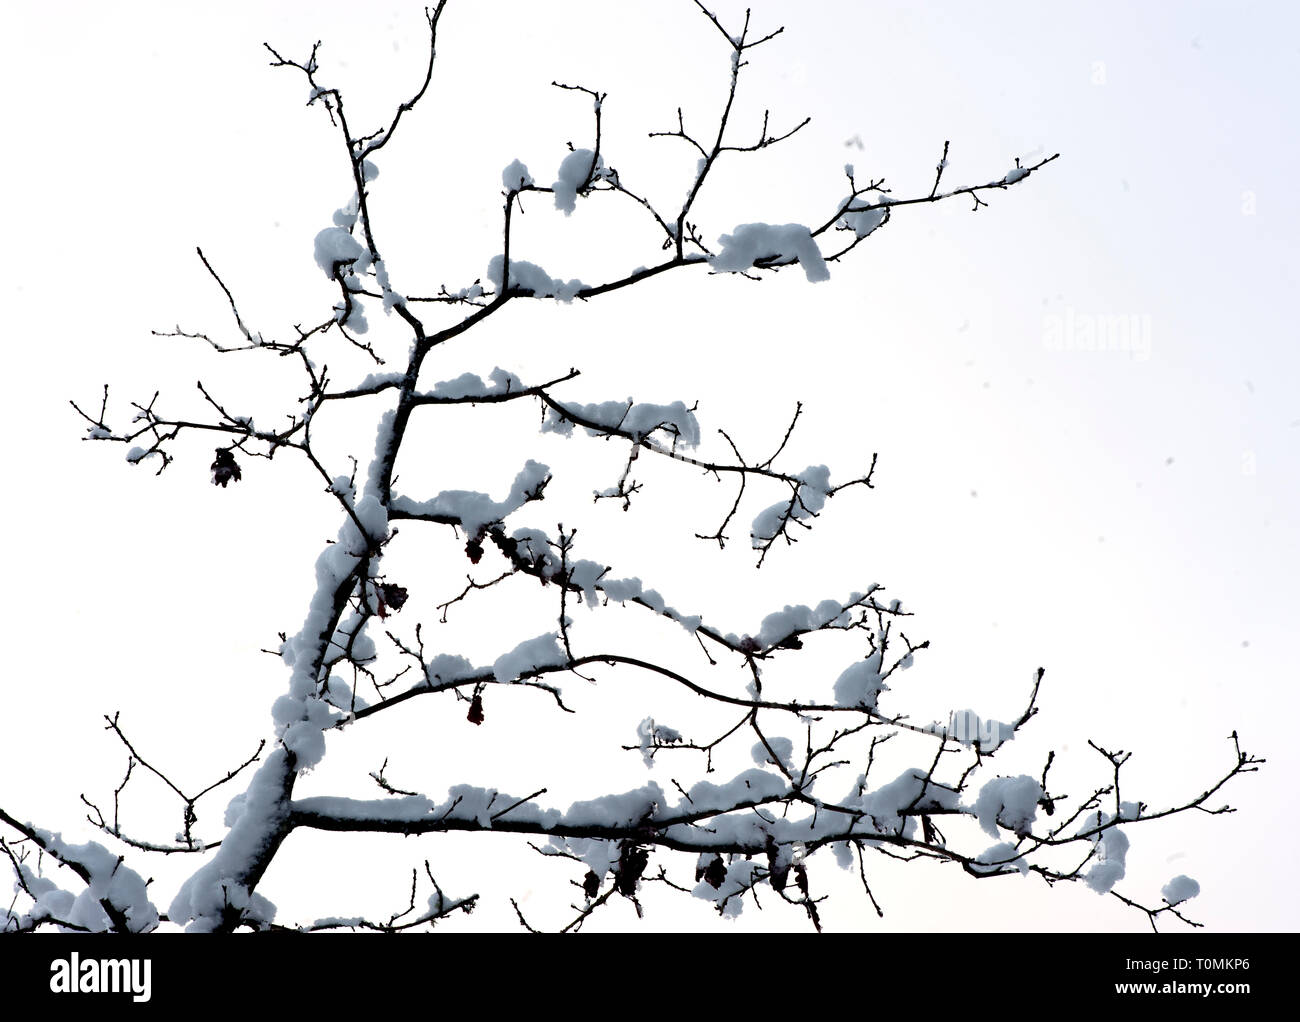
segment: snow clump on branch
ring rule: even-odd
[[[316,235],[314,243],[314,255],[316,263],[332,281],[335,277],[335,267],[340,264],[352,264],[353,270],[364,269],[369,262],[369,258],[363,247],[344,227],[327,227]]]
[[[876,650],[867,658],[852,665],[841,674],[834,685],[834,694],[837,705],[849,707],[862,707],[874,710],[880,693],[889,689],[881,675],[882,656],[880,651]]]
[[[680,400],[668,405],[635,402],[630,397],[625,401],[612,401],[580,405],[566,404],[551,408],[541,427],[541,432],[553,432],[566,436],[571,436],[575,422],[583,424],[590,436],[599,436],[604,431],[617,431],[629,435],[639,442],[658,430],[663,430],[673,435],[676,444],[686,448],[696,448],[700,441],[700,427],[696,416]]]
[[[752,545],[756,548],[763,548],[781,534],[789,520],[803,520],[818,515],[831,491],[829,483],[829,469],[826,465],[810,466],[798,475],[799,485],[796,493],[790,500],[770,506],[754,519],[751,529]]]
[[[846,210],[837,223],[837,227],[853,230],[857,239],[865,238],[885,222],[890,212],[884,207],[872,209],[868,208],[871,204],[859,198],[845,199],[841,206]]]
[[[516,158],[503,170],[502,175],[503,186],[510,191],[519,190],[533,185],[534,181],[526,165]]]
[[[450,520],[458,524],[471,536],[479,535],[489,524],[501,521],[526,503],[549,478],[549,468],[545,465],[529,459],[517,475],[506,499],[500,502],[494,501],[487,495],[476,491],[451,490],[441,492],[431,500],[417,502],[403,496],[394,496],[391,507],[411,515]]]
[[[561,163],[558,174],[558,178],[552,186],[556,208],[561,210],[567,215],[571,215],[576,207],[576,195],[592,182],[609,177],[611,172],[606,169],[602,158],[586,148],[570,152]]]
[[[996,777],[983,785],[973,807],[973,811],[983,830],[993,837],[999,837],[999,825],[1021,836],[1029,833],[1035,819],[1038,804],[1045,794],[1038,782],[1025,774],[1014,777]]]
[[[580,292],[588,286],[578,279],[572,279],[567,282],[552,277],[541,267],[531,262],[511,259],[509,287],[531,291],[535,298],[555,298],[567,304]],[[489,262],[487,277],[499,291],[506,289],[502,282],[504,257],[496,254]]]
[[[782,265],[797,262],[802,266],[809,281],[816,282],[829,279],[829,272],[824,259],[808,227],[800,224],[772,225],[760,223],[738,225],[731,234],[723,234],[719,239],[722,250],[708,259],[715,272],[741,272],[753,268],[757,262],[764,261],[771,265]]]

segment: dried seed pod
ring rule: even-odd
[[[231,449],[223,449],[219,448],[215,450],[216,457],[211,466],[212,480],[213,484],[225,488],[230,480],[240,481],[242,477],[241,469],[235,460]]]

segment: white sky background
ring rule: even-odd
[[[752,490],[723,553],[691,536],[715,530],[734,493],[673,463],[636,465],[646,489],[628,513],[583,496],[617,481],[624,452],[585,437],[538,436],[534,408],[449,413],[410,437],[399,472],[413,497],[460,486],[501,495],[528,456],[553,466],[554,491],[511,524],[579,527],[579,549],[725,631],[755,632],[765,612],[882,583],[916,613],[907,634],[933,643],[881,704],[925,722],[962,708],[1014,720],[1039,665],[1048,668],[1038,715],[983,773],[1038,773],[1053,748],[1052,790],[1078,795],[1108,778],[1088,740],[1134,752],[1122,794],[1160,809],[1194,796],[1231,766],[1230,730],[1269,764],[1209,801],[1240,812],[1133,825],[1124,894],[1149,904],[1178,872],[1203,885],[1187,914],[1217,930],[1294,929],[1295,626],[1300,426],[1294,316],[1297,14],[1279,5],[824,4],[756,6],[754,26],[787,31],[750,55],[731,138],[750,143],[768,106],[774,131],[814,118],[791,142],[720,165],[694,215],[708,241],[746,221],[821,223],[846,193],[843,163],[907,196],[928,193],[943,140],[952,141],[945,184],[982,183],[1058,150],[1062,158],[972,215],[966,200],[904,210],[815,286],[795,267],[758,283],[686,269],[582,305],[518,301],[439,353],[428,381],[505,367],[532,381],[581,367],[571,399],[697,400],[709,455],[723,426],[750,456],[766,457],[801,399],[806,411],[782,465],[830,464],[833,482],[860,474],[879,451],[875,491],[845,490],[797,547],[777,550],[755,575],[747,522],[782,494]],[[126,465],[120,445],[88,444],[67,399],[97,408],[102,383],[112,383],[111,424],[158,389],[163,412],[199,415],[198,378],[237,411],[270,423],[299,393],[287,363],[149,335],[176,326],[236,339],[224,300],[193,252],[201,244],[254,328],[278,337],[325,318],[336,296],[311,259],[312,239],[352,191],[339,138],[298,73],[268,68],[262,40],[299,59],[321,38],[322,81],[343,89],[354,127],[379,128],[423,74],[425,29],[418,4],[312,4],[12,6],[2,35],[11,155],[4,172],[15,258],[5,278],[11,582],[3,593],[8,647],[0,806],[69,837],[87,838],[78,791],[107,804],[126,759],[100,718],[116,710],[143,754],[198,789],[253,751],[287,672],[260,648],[301,624],[317,551],[337,530],[336,507],[290,457],[244,462],[245,481],[220,492],[207,483],[213,441],[185,437],[165,474]],[[500,249],[500,170],[516,156],[547,184],[567,148],[591,145],[590,101],[549,87],[552,78],[606,91],[604,153],[626,184],[666,209],[680,200],[696,161],[684,142],[644,136],[673,126],[676,106],[703,136],[726,93],[727,46],[691,4],[624,4],[587,15],[578,3],[453,3],[443,19],[431,93],[379,157],[371,207],[395,288],[413,294],[469,285]],[[331,740],[329,757],[299,791],[379,795],[364,777],[387,757],[393,782],[441,798],[452,783],[552,791],[551,806],[701,771],[688,752],[650,774],[626,745],[647,714],[703,739],[694,704],[644,678],[604,670],[599,686],[565,685],[583,714],[565,719],[540,695],[488,691],[482,729],[448,701]],[[512,838],[371,840],[295,835],[261,889],[287,922],[401,907],[410,867],[428,856],[448,893],[485,895],[469,927],[513,927],[512,894],[538,925],[562,925],[579,868],[543,862]],[[837,891],[825,918],[836,929],[1145,929],[1144,916],[1083,888],[1007,878],[978,883],[950,868],[867,860],[883,921],[825,855],[812,860],[813,889]],[[399,625],[426,608],[427,640],[479,662],[554,625],[551,595],[520,587],[457,609],[439,630],[431,606],[456,594],[469,565],[450,536],[409,526],[415,552],[388,573],[413,593]],[[570,219],[531,196],[511,254],[591,285],[662,258],[644,213],[609,195],[584,200]],[[1102,316],[1138,317],[1131,350],[1054,349],[1055,328]],[[165,840],[180,817],[142,777],[124,807],[127,830]],[[377,402],[328,439],[336,473],[371,454]],[[648,928],[718,927],[707,904],[684,897],[648,900]],[[650,647],[725,684],[672,626],[651,624]],[[132,863],[156,882],[162,907],[197,860]],[[800,913],[749,907],[733,926],[806,928]],[[860,653],[852,644],[808,655],[825,685]],[[370,338],[400,359],[406,339],[372,302]],[[341,381],[371,371],[336,346],[321,354]],[[200,834],[218,838],[226,795],[201,804]],[[879,770],[882,782],[931,755],[916,746]],[[593,928],[635,926],[630,906],[618,903]],[[579,613],[575,642],[596,641],[594,617]],[[617,626],[642,624],[632,610],[608,610]],[[692,863],[658,856],[683,881]]]

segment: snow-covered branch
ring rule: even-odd
[[[810,119],[741,133],[731,121],[749,55],[783,33],[733,25],[695,1],[728,48],[730,79],[707,126],[677,108],[676,128],[649,135],[682,140],[695,168],[682,203],[667,213],[610,160],[602,90],[554,80],[556,101],[591,100],[592,148],[569,148],[551,178],[515,159],[483,187],[503,200],[489,264],[458,268],[467,286],[406,278],[382,256],[377,153],[420,128],[415,113],[434,88],[439,24],[446,0],[425,12],[429,43],[422,77],[373,132],[357,134],[341,88],[327,83],[319,42],[299,61],[266,44],[274,65],[306,78],[308,106],[324,109],[347,162],[351,191],[314,236],[312,254],[331,302],[281,340],[249,327],[235,296],[248,286],[196,251],[234,318],[233,342],[178,327],[161,335],[201,341],[222,356],[257,350],[290,359],[296,383],[274,428],[257,421],[218,388],[199,381],[196,414],[161,412],[156,392],[124,427],[110,424],[107,385],[97,415],[74,404],[90,439],[128,444],[130,463],[183,461],[193,438],[220,436],[210,479],[222,489],[260,485],[238,460],[301,456],[339,515],[337,533],[322,546],[301,627],[272,650],[288,679],[272,706],[274,748],[230,757],[237,766],[196,794],[141,757],[112,716],[108,724],[132,755],[109,816],[84,795],[93,825],[137,853],[186,851],[205,858],[159,916],[139,875],[98,844],[75,845],[0,811],[19,839],[2,845],[27,908],[4,916],[8,928],[151,930],[163,919],[194,930],[285,929],[260,887],[293,830],[419,835],[505,833],[548,839],[538,850],[581,871],[571,930],[617,898],[638,901],[651,883],[704,899],[729,918],[764,887],[822,928],[815,853],[857,871],[874,908],[884,911],[867,878],[867,854],[955,863],[974,878],[1032,874],[1113,894],[1154,920],[1196,892],[1188,877],[1172,880],[1158,909],[1116,892],[1134,825],[1199,808],[1230,781],[1263,762],[1236,747],[1236,761],[1198,797],[1155,813],[1119,795],[1126,754],[1095,745],[1109,776],[1081,799],[1049,790],[1048,773],[987,777],[987,766],[1039,714],[1040,668],[1024,709],[1003,721],[955,706],[929,724],[899,708],[906,673],[930,643],[909,638],[913,615],[878,585],[808,604],[777,596],[756,628],[731,632],[704,617],[715,612],[696,591],[666,597],[648,581],[595,557],[567,514],[553,534],[520,520],[553,502],[559,475],[531,451],[579,431],[628,451],[616,484],[584,491],[629,507],[644,485],[632,475],[642,454],[660,456],[737,487],[717,531],[695,535],[715,555],[753,488],[774,491],[751,518],[750,543],[759,563],[800,537],[843,490],[873,489],[877,454],[835,478],[827,464],[786,464],[803,406],[771,413],[775,450],[747,458],[729,431],[704,434],[695,402],[577,399],[566,389],[581,373],[553,368],[532,384],[498,365],[487,376],[438,367],[447,347],[519,299],[585,302],[689,266],[755,277],[796,265],[815,283],[903,208],[968,196],[977,209],[1058,158],[1054,155],[981,183],[942,189],[949,148],[912,198],[896,198],[881,176],[861,182],[847,165],[848,196],[825,201],[820,224],[766,223],[756,208],[745,223],[700,227],[697,201],[717,166],[794,138]],[[606,736],[609,750],[636,753],[648,768],[694,765],[710,776],[729,758],[747,764],[729,780],[657,781],[611,795],[582,790],[566,805],[547,758],[575,753],[543,747],[525,797],[452,780],[444,799],[389,780],[385,767],[370,776],[385,796],[366,800],[349,793],[296,795],[296,786],[332,749],[417,698],[490,734],[498,719],[523,712],[520,693],[549,694],[555,714],[584,712],[565,683],[578,677],[584,697],[621,701],[629,690],[650,708],[634,735]],[[594,284],[556,274],[520,255],[519,218],[531,193],[545,194],[568,217],[584,203],[631,201],[655,223],[651,266],[600,269]],[[458,408],[479,408],[497,430],[517,399],[538,401],[541,431],[514,437],[518,456],[482,491],[401,476],[418,458],[415,423],[440,428]],[[118,797],[137,764],[181,798],[184,824],[175,845],[131,838],[119,822]],[[414,869],[407,906],[387,917],[327,916],[293,929],[405,931],[470,911],[486,895],[446,896],[424,862],[432,893],[419,909]],[[462,613],[507,595],[512,608],[491,625],[497,652],[476,662],[457,651],[454,626],[431,638],[420,615]],[[249,770],[248,788],[229,803],[221,837],[198,835],[196,801]],[[369,459],[335,451],[322,437],[343,414],[373,414]],[[68,893],[29,865],[22,844],[40,849],[78,876],[86,892]],[[636,607],[646,644],[607,638],[587,623],[612,619],[621,607]],[[441,577],[424,554],[411,556],[410,533],[484,575]],[[674,695],[701,711],[689,722],[656,719]],[[381,302],[389,329],[370,332],[366,303]],[[437,749],[429,771],[442,778],[461,764]],[[904,743],[915,758],[898,769],[881,763]],[[644,679],[637,687],[601,683],[608,673]],[[673,642],[704,658],[688,666]],[[594,759],[583,784],[603,783]]]

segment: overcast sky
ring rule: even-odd
[[[573,400],[694,401],[709,445],[721,427],[757,459],[774,449],[798,400],[805,409],[783,466],[830,465],[833,483],[862,473],[878,453],[874,490],[844,490],[804,539],[754,573],[746,523],[781,494],[751,496],[724,552],[693,536],[714,531],[735,494],[674,464],[637,466],[647,490],[628,513],[583,496],[617,482],[621,453],[593,440],[536,435],[533,413],[457,416],[412,439],[406,485],[503,491],[529,456],[556,469],[556,499],[517,524],[578,526],[586,551],[727,631],[754,631],[765,612],[882,583],[917,615],[908,633],[933,645],[881,704],[926,722],[963,707],[1006,720],[1022,710],[1035,668],[1047,668],[1038,716],[987,772],[1040,774],[1048,749],[1070,796],[1108,782],[1106,764],[1086,743],[1133,751],[1123,792],[1158,809],[1193,799],[1232,765],[1231,730],[1268,765],[1207,801],[1240,811],[1133,825],[1124,894],[1157,905],[1163,882],[1185,872],[1203,885],[1187,914],[1214,930],[1295,929],[1295,633],[1300,503],[1300,360],[1292,298],[1297,288],[1294,106],[1300,15],[1282,4],[815,4],[753,6],[756,29],[786,31],[752,53],[731,127],[739,144],[754,141],[766,108],[774,131],[813,121],[782,146],[729,161],[694,211],[707,241],[746,221],[820,223],[847,193],[844,164],[905,197],[928,193],[946,140],[946,185],[980,184],[1059,151],[1061,158],[974,213],[968,199],[905,210],[815,285],[794,267],[759,283],[686,269],[583,305],[520,302],[440,354],[433,380],[504,366],[530,381],[580,367]],[[194,253],[202,245],[256,330],[282,337],[326,317],[335,298],[312,258],[312,240],[352,189],[339,139],[298,73],[269,67],[263,41],[300,60],[320,38],[322,79],[344,91],[352,124],[376,129],[419,82],[427,54],[419,4],[11,4],[1,47],[10,121],[5,427],[10,443],[7,724],[0,739],[0,806],[69,837],[89,838],[78,793],[109,800],[126,759],[100,718],[119,709],[141,751],[199,789],[256,748],[287,673],[264,649],[301,624],[316,554],[339,524],[316,479],[286,459],[246,464],[243,482],[219,492],[206,481],[211,443],[187,440],[165,474],[125,463],[120,445],[89,443],[68,399],[95,410],[109,381],[109,422],[124,429],[134,400],[185,415],[202,411],[196,378],[265,421],[294,410],[295,383],[284,363],[151,334],[180,328],[234,340],[228,308]],[[500,248],[500,170],[516,157],[549,183],[570,143],[591,145],[591,102],[549,86],[553,80],[605,90],[603,149],[626,183],[665,207],[680,200],[696,164],[688,145],[646,132],[713,124],[727,85],[728,47],[693,5],[450,2],[430,93],[382,156],[371,202],[394,286],[411,294],[469,286]],[[631,726],[676,710],[675,696],[613,673],[578,697],[592,709],[578,724],[553,719],[543,702],[491,697],[481,730],[423,707],[405,727],[339,741],[309,790],[378,794],[356,783],[388,757],[394,778],[438,798],[454,783],[556,791],[556,805],[646,783]],[[539,924],[563,923],[570,869],[515,849],[298,839],[263,890],[288,921],[355,912],[362,888],[383,906],[405,898],[403,872],[428,855],[451,893],[483,892],[479,926],[514,926],[506,895],[538,899]],[[882,920],[848,887],[830,921],[840,929],[1142,929],[1146,919],[1112,898],[1012,877],[978,883],[932,864],[878,865]],[[643,215],[599,196],[567,218],[531,196],[515,251],[557,276],[597,283],[662,258]],[[533,595],[452,615],[435,640],[479,662],[553,621],[553,608]],[[446,536],[402,578],[432,626],[469,567]],[[339,473],[372,451],[376,406],[321,432]],[[165,841],[180,818],[136,780],[139,829]],[[707,905],[664,902],[644,926],[712,926]],[[368,310],[375,343],[400,356],[406,341],[377,305]],[[738,927],[807,925],[792,914],[746,910]],[[137,865],[165,890],[194,863]],[[344,380],[371,370],[336,348],[323,354]],[[226,797],[217,793],[199,829],[216,839]],[[702,765],[682,758],[652,776],[693,778]],[[598,926],[636,926],[631,908],[617,905]],[[743,5],[718,3],[724,23],[739,25]]]

